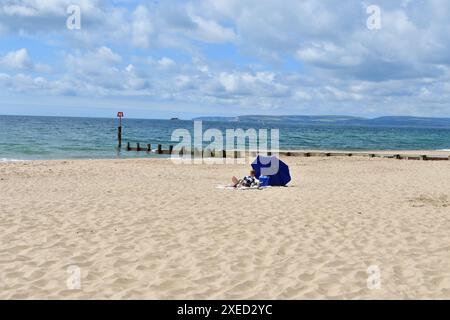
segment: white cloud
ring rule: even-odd
[[[3,57],[0,58],[0,65],[10,69],[29,70],[33,68],[33,63],[29,57],[27,49],[23,48],[16,51],[12,51],[8,53]]]
[[[23,71],[21,72],[27,71],[39,73],[48,73],[52,72],[52,68],[49,65],[41,63],[34,63],[29,54],[27,48],[23,48],[16,51],[12,51],[3,56],[0,56],[0,68],[8,70]]]
[[[191,18],[196,25],[196,27],[192,33],[192,38],[199,40],[209,43],[221,43],[232,42],[235,40],[236,36],[233,30],[222,26],[218,23],[212,20],[208,20],[203,18],[199,16],[195,16]]]
[[[289,88],[286,86],[276,82],[274,73],[268,72],[260,72],[253,73],[243,72],[245,73],[238,72],[222,72],[215,76],[215,82],[214,93],[219,94],[223,92],[231,96],[243,96],[256,95],[266,97],[281,96],[289,94]]]
[[[164,57],[159,60],[158,61],[158,65],[163,68],[170,68],[174,66],[175,66],[176,63],[171,59],[167,57]]]
[[[123,72],[124,85],[124,89],[127,90],[133,90],[131,91],[140,90],[144,90],[150,87],[149,81],[139,76],[136,71],[134,66],[131,64],[127,66]]]
[[[13,91],[17,92],[26,93],[33,92],[46,95],[50,92],[53,94],[58,93],[57,88],[58,82],[52,82],[42,77],[34,77],[21,73],[14,75],[4,74],[0,74],[0,86],[9,88]]]
[[[92,58],[97,59],[95,60],[100,60],[104,61],[108,63],[118,63],[122,60],[121,56],[113,52],[110,48],[103,46],[102,46],[93,54]]]
[[[71,94],[84,95],[106,95],[110,94],[119,95],[134,95],[140,91],[144,95],[148,94],[147,89],[150,88],[150,81],[144,76],[140,75],[136,67],[132,64],[123,65],[123,58],[108,47],[103,46],[95,50],[83,53],[79,52],[66,55],[66,61],[68,72],[64,78],[67,87],[71,87]]]
[[[136,47],[147,48],[150,46],[150,38],[153,32],[153,27],[149,11],[145,6],[139,5],[133,13],[132,30],[132,42]]]
[[[323,67],[325,68],[330,67],[346,67],[353,66],[357,65],[361,63],[361,56],[354,50],[351,52],[343,48],[339,47],[332,43],[324,42],[320,43],[313,43],[298,50],[296,56],[300,61]]]
[[[74,54],[68,54],[66,58],[66,64],[68,69],[72,74],[89,75],[93,76],[94,75],[102,74],[106,72],[108,73],[111,71],[116,69],[116,65],[123,60],[121,56],[111,50],[110,48],[104,46],[95,50],[82,54],[78,52]]]

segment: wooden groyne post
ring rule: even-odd
[[[413,160],[438,161],[450,161],[450,156],[446,155],[435,155],[413,154],[383,153],[347,152],[331,152],[309,151],[283,151],[279,151],[279,155],[283,156],[296,157],[356,157],[381,158]],[[246,151],[234,150],[219,150],[219,151],[207,149],[205,150],[196,148],[188,150],[183,146],[178,152],[178,154],[183,155],[189,154],[195,157],[214,157],[218,156],[224,158],[239,158],[243,156],[245,157],[247,153]],[[126,147],[126,151],[141,151],[152,152],[152,144],[142,144],[138,142],[136,144],[136,148],[131,146],[130,142],[127,142]],[[162,145],[158,143],[155,153],[161,155],[170,155],[174,153],[174,146],[169,144],[168,149],[163,149]],[[256,156],[260,153],[257,151],[249,151],[247,155]],[[267,155],[273,155],[273,151],[267,151]]]
[[[124,115],[123,112],[118,112],[117,115],[118,119],[119,118],[118,135],[118,148],[120,149],[122,146],[122,119]]]

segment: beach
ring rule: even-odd
[[[0,163],[0,299],[406,299],[450,298],[450,173],[448,161],[416,161],[355,157],[284,157],[293,178],[288,187],[259,190],[233,190],[216,188],[230,182],[231,175],[244,176],[249,172],[249,164],[230,164],[178,165],[167,159],[67,160],[12,162]],[[78,273],[80,282],[74,281]]]

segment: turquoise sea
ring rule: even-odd
[[[120,151],[116,150],[117,140],[117,119],[90,118],[48,117],[14,116],[0,116],[0,161],[47,159],[80,159],[136,157],[154,157],[154,154]],[[301,125],[290,123],[271,122],[259,123],[233,122],[203,122],[203,129],[216,128],[223,132],[227,129],[280,129],[280,149],[387,150],[446,150],[450,149],[450,128],[388,127],[325,125]],[[173,120],[155,120],[123,119],[123,133],[124,145],[128,140],[132,143],[150,144],[162,144],[166,148],[177,143],[171,141],[172,132],[176,129],[184,129],[193,130],[193,121]]]

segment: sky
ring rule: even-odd
[[[292,0],[174,0],[152,1],[117,0],[0,0],[0,114],[71,116],[114,117],[117,111],[123,111],[125,116],[139,118],[189,118],[197,116],[230,116],[251,114],[344,115],[371,117],[394,115],[450,117],[450,0],[373,0],[368,1]]]

